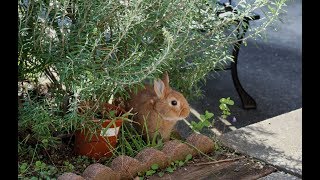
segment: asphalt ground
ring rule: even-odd
[[[230,107],[231,115],[227,119],[228,122],[224,121],[216,120],[215,127],[218,133],[224,133],[288,112],[302,107],[302,4],[301,0],[290,1],[290,0],[284,8],[285,12],[280,15],[282,20],[267,28],[267,39],[249,39],[246,46],[241,46],[238,58],[238,76],[243,87],[255,100],[257,104],[257,109],[246,110],[242,108],[241,101],[233,84],[230,70],[213,72],[207,76],[207,81],[206,85],[202,87],[204,93],[204,97],[195,101],[189,102],[193,109],[200,114],[204,114],[206,110],[213,112],[216,116],[220,114],[219,105],[219,99],[223,97],[229,97],[236,103]],[[177,128],[187,131],[187,126],[180,121]],[[263,19],[251,23],[252,28],[262,23]],[[197,118],[193,115],[186,119],[190,121]],[[263,17],[262,13],[258,13]]]

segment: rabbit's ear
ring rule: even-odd
[[[167,72],[164,72],[162,80],[163,81],[165,86],[168,87],[169,87],[169,77]]]
[[[159,79],[158,80],[154,80],[154,90],[158,98],[160,98],[160,99],[164,97],[165,85],[163,81]]]

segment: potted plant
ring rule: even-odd
[[[99,159],[103,157],[112,157],[112,151],[116,148],[119,131],[124,119],[127,115],[121,107],[106,103],[85,102],[79,106],[78,111],[81,115],[85,115],[89,110],[90,117],[89,115],[89,119],[82,123],[83,128],[75,132],[75,141],[74,150],[76,154],[83,155],[96,159]]]

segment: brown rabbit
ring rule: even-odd
[[[178,120],[188,117],[190,112],[190,108],[188,103],[184,96],[180,93],[172,89],[169,85],[169,78],[167,73],[165,72],[162,80],[159,79],[155,80],[153,85],[145,85],[145,88],[141,90],[136,93],[131,93],[131,98],[128,102],[126,108],[129,109],[133,108],[132,112],[137,114],[135,115],[133,120],[139,123],[139,125],[135,127],[144,135],[145,139],[148,134],[151,139],[155,136],[158,131],[165,142],[170,139],[170,134]],[[144,128],[146,123],[147,128],[148,129]]]

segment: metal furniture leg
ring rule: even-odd
[[[238,42],[234,44],[232,55],[233,55],[233,60],[234,60],[231,64],[231,70],[233,82],[236,89],[241,100],[243,108],[246,109],[256,109],[257,106],[255,100],[245,91],[240,82],[238,77],[237,66],[238,56],[240,48],[241,43],[242,45],[242,40],[245,35],[246,31],[247,31],[249,26],[249,22],[247,21],[248,26],[243,26],[241,24],[237,30],[238,32]],[[243,31],[241,33],[240,28],[242,27],[243,29]]]

